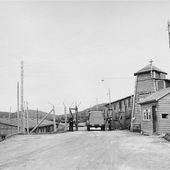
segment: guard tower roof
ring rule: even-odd
[[[135,75],[135,76],[140,74],[150,72],[151,70],[151,65],[150,64],[146,66],[137,72],[133,74]],[[167,73],[163,71],[156,67],[157,66],[152,65],[152,71],[155,71],[161,73],[167,74]]]

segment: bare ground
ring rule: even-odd
[[[0,169],[19,170],[27,169],[32,170],[68,169],[77,169],[75,170],[84,169],[104,169],[127,170],[138,170],[151,169],[155,170],[159,169],[161,170],[170,169],[170,143],[166,141],[160,137],[156,136],[143,136],[137,133],[133,133],[126,131],[89,131],[91,132],[83,131],[79,131],[77,132],[70,132],[61,134],[43,135],[16,136],[0,143]]]

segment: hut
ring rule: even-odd
[[[150,95],[138,103],[141,105],[141,130],[143,133],[152,134],[160,134],[169,133],[170,131],[170,88],[167,88],[160,90]]]

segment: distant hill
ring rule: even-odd
[[[48,113],[42,111],[38,111],[38,115],[37,112],[37,110],[30,110],[32,109],[28,110],[29,114],[29,118],[32,119],[37,119],[37,117],[39,121],[40,120]],[[4,118],[9,119],[9,112],[2,112],[1,110],[0,115],[0,119],[3,119],[1,118],[6,119]],[[10,117],[11,119],[16,118],[17,118],[17,112],[12,112],[14,113],[10,113]],[[53,114],[49,114],[46,119],[47,120],[51,120],[49,121],[53,120]],[[56,116],[56,120],[60,119],[59,118],[57,114]]]
[[[87,118],[88,114],[88,111],[93,111],[98,110],[103,111],[105,107],[104,105],[107,103],[103,103],[101,104],[95,105],[91,107],[90,107],[78,112],[78,118],[81,122],[85,122]],[[35,122],[37,122],[37,118],[39,122],[47,113],[42,111],[38,111],[38,115],[37,112],[37,110],[31,110],[30,108],[29,113],[29,119]],[[0,120],[4,120],[9,121],[9,112],[2,112],[1,110],[0,115]],[[65,117],[63,113],[62,115],[55,115],[57,123],[58,122],[63,122],[65,121]],[[17,112],[15,112],[10,114],[10,119],[16,119],[17,117]],[[46,119],[46,120],[51,121],[53,120],[53,114],[49,114]],[[68,113],[67,116],[68,117],[72,116]],[[72,114],[75,116],[75,113]]]
[[[36,123],[41,121],[39,120],[43,120],[42,119],[47,113],[42,111],[38,111],[38,115],[37,112],[37,110],[29,110],[29,127],[33,127],[38,124]],[[17,126],[17,112],[11,113],[9,115],[9,112],[2,112],[1,110],[0,115],[0,122],[9,124]],[[45,120],[43,121],[42,125],[53,124],[53,114],[49,114]],[[59,119],[57,115],[56,116],[56,121],[59,122]]]

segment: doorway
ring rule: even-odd
[[[156,132],[157,126],[157,116],[156,109],[157,111],[156,106],[152,106],[152,113],[153,127],[153,132]]]

